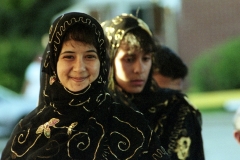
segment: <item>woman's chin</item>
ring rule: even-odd
[[[88,84],[84,84],[86,85],[76,85],[68,87],[67,86],[68,90],[69,90],[73,92],[78,92],[83,90],[88,86],[90,85]]]

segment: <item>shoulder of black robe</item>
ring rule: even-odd
[[[49,42],[47,49],[46,56],[43,62],[43,70],[46,74],[44,83],[41,83],[42,100],[37,108],[18,123],[4,149],[2,155],[2,160],[11,159],[21,159],[25,160],[40,159],[76,159],[143,159],[169,159],[169,156],[161,146],[158,138],[150,128],[142,113],[134,110],[132,108],[115,103],[112,99],[106,88],[108,76],[108,61],[102,28],[96,20],[86,14],[73,12],[65,14],[56,19],[50,29]],[[76,23],[89,26],[93,31],[99,45],[97,49],[97,53],[100,61],[100,73],[96,80],[84,89],[78,92],[72,92],[59,83],[56,73],[56,65],[63,35],[68,27]]]
[[[109,87],[114,96],[115,100],[125,104],[142,113],[149,122],[149,124],[154,131],[158,135],[163,146],[171,156],[172,159],[190,159],[203,160],[204,158],[203,145],[201,131],[201,113],[196,109],[186,100],[186,96],[177,91],[166,89],[160,89],[152,79],[152,66],[146,83],[142,92],[137,94],[126,93],[116,82],[114,76],[114,68],[110,76],[110,83],[114,85]],[[137,17],[127,14],[124,14],[117,16],[111,20],[106,21],[102,23],[106,36],[109,40],[110,60],[113,67],[113,62],[121,41],[125,34],[134,29],[140,28],[145,31],[151,36],[153,36],[147,24]]]
[[[171,158],[175,160],[182,159],[189,159],[204,160],[204,154],[202,134],[202,119],[200,111],[193,106],[188,100],[186,95],[177,91],[168,89],[160,89],[149,94],[143,94],[135,95],[132,101],[137,107],[145,116],[146,119],[148,120],[151,127],[157,134],[159,136],[164,148],[166,149]]]

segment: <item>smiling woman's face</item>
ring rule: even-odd
[[[96,80],[99,74],[100,68],[100,62],[98,57],[96,48],[92,45],[83,43],[79,41],[77,41],[70,39],[72,40],[65,41],[63,44],[62,49],[59,56],[57,64],[57,74],[62,85],[71,91],[76,92],[81,90],[85,88],[91,83],[95,80]]]

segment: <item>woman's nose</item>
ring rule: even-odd
[[[134,65],[134,73],[140,73],[144,72],[144,65],[142,61],[141,60],[137,60],[135,64]]]
[[[75,62],[74,60],[73,71],[80,72],[85,71],[86,70],[85,65],[83,58],[79,58],[81,57],[77,58],[76,58]]]

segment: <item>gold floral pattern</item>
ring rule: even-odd
[[[55,118],[50,119],[49,121],[42,125],[40,125],[36,131],[36,134],[42,134],[40,133],[44,132],[44,135],[48,138],[50,138],[51,133],[51,129],[48,127],[55,127],[55,123],[56,125],[59,121],[59,119]]]
[[[191,140],[190,137],[181,137],[177,142],[177,149],[176,147],[175,152],[177,152],[177,155],[180,160],[186,160],[186,159],[189,155],[189,149],[191,144]]]

